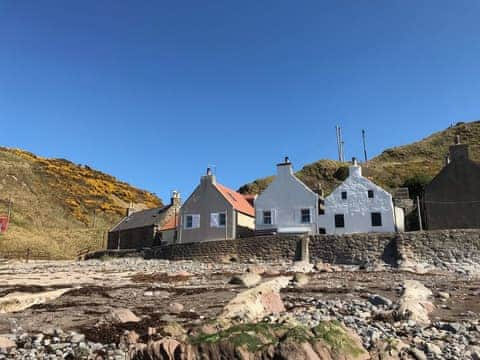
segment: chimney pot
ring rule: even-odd
[[[208,167],[206,173],[207,176],[211,176],[212,174],[211,169],[212,168]]]
[[[286,164],[290,163],[289,158],[287,155],[284,159],[284,161]]]
[[[356,157],[352,157],[352,165],[357,166],[358,164]]]

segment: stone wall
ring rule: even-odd
[[[325,262],[340,264],[357,265],[368,263],[380,260],[395,266],[400,259],[407,258],[436,265],[446,262],[450,263],[470,261],[480,262],[480,230],[440,230],[434,231],[399,233],[378,233],[339,235],[318,235],[310,237],[308,247],[311,261],[321,260]],[[302,237],[290,236],[265,236],[233,240],[229,240],[167,245],[147,251],[146,257],[174,260],[193,260],[213,262],[233,260],[243,262],[253,259],[260,261],[291,261],[300,259]]]
[[[232,240],[225,240],[168,245],[153,249],[147,253],[147,257],[158,258],[172,260],[187,260],[194,259],[200,261],[211,261],[213,262],[230,260],[244,262],[252,259],[256,259],[260,261],[273,261],[285,259],[294,260],[298,255],[299,238],[294,236],[289,237],[267,236],[255,237]]]
[[[440,265],[445,262],[450,263],[457,263],[473,261],[480,262],[480,230],[476,229],[456,229],[454,230],[443,230],[427,231],[397,234],[396,242],[396,246],[399,256],[403,256],[434,265]]]

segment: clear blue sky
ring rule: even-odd
[[[410,142],[447,127],[454,122],[480,119],[480,4],[479,0],[463,1],[374,1],[370,0],[332,1],[213,1],[122,1],[84,0],[74,1],[0,0],[0,101],[1,145],[23,148],[43,156],[64,158],[99,169],[167,199],[171,189],[178,189],[186,196],[192,191],[208,164],[216,164],[219,181],[234,188],[256,178],[275,173],[274,165],[288,154],[297,169],[320,158],[336,158],[335,124],[341,124],[344,130],[346,157],[361,156],[361,128],[367,129],[369,154],[376,155],[385,148]]]

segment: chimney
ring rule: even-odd
[[[201,184],[211,184],[215,185],[216,183],[216,179],[215,175],[213,175],[210,167],[208,167],[206,173],[206,175],[201,177]]]
[[[445,156],[445,166],[447,166],[450,162],[450,155],[448,152]]]
[[[354,156],[352,159],[352,164],[349,168],[349,176],[360,177],[362,176],[362,172],[361,168],[358,164],[357,160]]]
[[[466,144],[461,144],[459,135],[455,135],[454,145],[450,146],[449,152],[450,154],[450,160],[453,161],[457,161],[468,160],[469,158],[469,152],[468,145]]]
[[[129,206],[126,210],[126,216],[128,217],[132,215],[135,211],[134,206],[133,208],[133,204],[134,203],[130,202]]]
[[[181,199],[180,194],[178,191],[174,190],[173,192],[172,190],[171,200],[170,202],[171,206],[178,208],[182,207],[181,206]]]
[[[284,162],[282,163],[277,164],[277,176],[281,177],[282,176],[289,176],[293,174],[293,171],[292,164],[287,156],[284,158]]]

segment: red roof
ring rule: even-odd
[[[179,216],[178,215],[176,216],[172,216],[165,222],[161,228],[161,230],[171,230],[176,228],[178,224],[179,220]]]
[[[232,206],[236,210],[240,212],[253,217],[255,213],[254,209],[251,204],[247,201],[243,195],[237,192],[222,185],[217,183],[215,186],[217,189]]]

